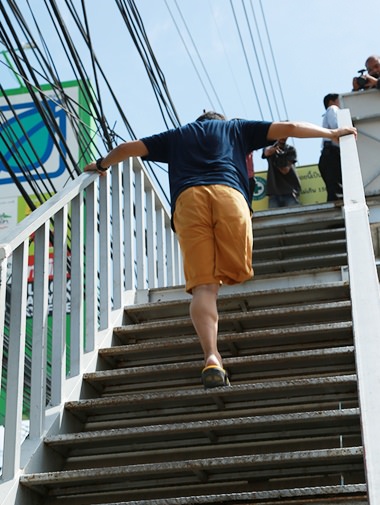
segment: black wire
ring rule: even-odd
[[[266,21],[266,17],[265,14],[261,0],[259,0],[259,2],[263,18],[264,25],[267,37],[270,50],[272,58],[274,68],[280,93],[282,100],[283,105],[286,116],[286,119],[288,119],[288,114],[282,89],[282,88],[275,59],[273,48],[272,46],[268,28]]]
[[[180,121],[176,112],[170,96],[165,97],[160,87],[160,81],[164,88],[164,92],[166,85],[161,78],[162,73],[153,54],[149,41],[145,33],[145,30],[141,30],[142,25],[141,18],[138,18],[136,27],[133,14],[129,11],[128,7],[123,0],[115,0],[124,21],[146,69],[148,77],[152,85],[153,90],[156,96],[160,110],[167,128],[170,128],[164,113],[165,108],[173,127],[180,126]],[[153,66],[151,65],[150,60],[153,60]],[[130,2],[134,7],[135,9],[134,3]],[[146,43],[144,47],[143,41]]]
[[[98,102],[93,97],[93,93],[91,89],[86,83],[90,81],[84,66],[83,59],[79,55],[74,42],[67,29],[55,0],[49,0],[53,11],[56,18],[64,39],[68,47],[68,53],[69,51],[68,60],[72,59],[72,63],[76,68],[82,84],[87,90],[88,98],[92,106],[95,108],[97,117],[101,118],[101,113],[98,106]],[[111,146],[111,140],[109,134],[109,130],[107,127],[102,129],[106,144]],[[102,119],[101,124],[104,125],[104,119]]]
[[[38,81],[32,68],[26,56],[22,45],[16,33],[12,23],[9,23],[9,18],[4,11],[3,4],[0,4],[0,8],[8,21],[8,27],[22,56],[23,61],[36,87],[30,85],[23,67],[13,48],[8,36],[4,37],[9,40],[8,44],[9,50],[18,66],[26,87],[40,115],[45,118],[44,122],[60,155],[68,170],[71,174],[71,171],[61,147],[60,142],[66,147],[67,153],[67,157],[70,158],[73,165],[75,168],[76,163],[67,145],[60,127],[56,120],[47,100],[43,94],[39,95],[41,102],[37,97],[35,91],[38,85]]]
[[[102,93],[101,95],[98,79],[97,69],[94,56],[94,52],[88,24],[86,9],[84,0],[81,0],[83,14],[88,41],[88,46],[91,56],[91,61],[94,78],[97,92],[98,102],[100,113],[100,119],[102,127],[107,143],[107,149],[110,150],[114,147],[112,140],[112,138],[109,134],[109,128],[107,127],[102,101]]]
[[[146,45],[153,62],[154,63],[154,67],[160,79],[161,85],[162,86],[170,106],[168,110],[171,113],[173,126],[180,126],[181,122],[173,102],[171,98],[164,74],[161,69],[159,65],[155,55],[153,51],[144,26],[142,19],[136,6],[134,0],[129,0],[130,5],[134,16],[141,32]]]
[[[204,91],[210,103],[212,110],[216,110],[216,108],[213,103],[213,101],[209,94],[201,76],[197,68],[194,60],[191,54],[183,37],[180,29],[167,2],[167,0],[164,0],[167,8],[174,24],[178,34],[180,37],[183,44],[192,64],[195,71],[198,77]],[[223,108],[221,106],[221,112],[223,112]]]
[[[80,119],[72,103],[75,103],[76,108],[84,110],[84,107],[66,94],[62,85],[61,82],[58,71],[42,33],[33,11],[30,6],[29,0],[27,0],[29,10],[33,19],[43,45],[47,58],[42,55],[38,49],[35,41],[25,22],[23,28],[28,34],[31,41],[33,51],[41,67],[43,68],[41,60],[44,62],[48,74],[50,74],[51,78],[50,84],[59,102],[60,107],[67,113],[67,118],[76,134],[79,145],[86,144],[88,140],[91,136],[87,133],[87,129],[79,128]],[[53,23],[56,26],[51,14],[49,13]],[[81,158],[85,156],[85,151],[83,151],[81,157]],[[48,82],[49,80],[45,73],[45,78]],[[64,102],[65,107],[61,106]],[[89,114],[88,110],[85,111]],[[78,160],[80,163],[81,159]]]
[[[54,142],[72,178],[74,174],[67,164],[67,157],[71,162],[75,171],[79,173],[77,164],[74,159],[74,155],[58,132],[59,127],[48,104],[53,102],[64,110],[79,141],[83,147],[83,151],[95,148],[95,137],[91,134],[89,125],[84,129],[78,129],[80,121],[74,105],[75,101],[65,93],[56,67],[35,15],[30,2],[26,0],[46,54],[46,58],[40,51],[32,34],[16,3],[10,0],[8,4],[21,30],[33,48],[33,52],[39,65],[43,69],[42,73],[33,68],[21,49],[21,45],[12,27],[12,23],[2,3],[0,11],[4,16],[8,31],[0,36],[15,64],[16,69],[11,68],[22,80],[26,91],[31,97]],[[173,125],[180,126],[180,121],[170,96],[163,72],[160,68],[146,34],[142,20],[134,1],[130,0],[127,4],[117,3],[125,9],[135,44],[139,45],[139,51],[146,68],[163,115],[168,116]],[[104,126],[99,83],[97,87],[99,96],[95,98],[83,61],[76,52],[74,43],[62,19],[55,0],[43,0],[67,58],[87,101],[87,111],[102,126],[103,138],[114,141],[116,134],[108,125]],[[80,22],[78,15],[70,0],[65,1],[89,49],[94,75],[99,72],[131,137],[136,137],[112,88],[93,52],[84,4],[82,1],[86,30]],[[57,102],[47,100],[36,78],[37,74],[48,82],[57,98]],[[145,162],[153,174],[165,197],[169,201],[150,164]],[[38,185],[33,187],[36,194],[42,194]],[[15,53],[14,46],[20,51],[21,56]],[[60,145],[65,146],[66,154],[60,149]],[[31,184],[37,184],[29,175]],[[11,42],[10,35],[12,35],[16,43]]]
[[[270,86],[273,99],[276,108],[277,114],[277,118],[281,120],[281,115],[279,110],[278,103],[274,90],[272,77],[271,73],[269,69],[268,62],[266,56],[266,51],[265,53],[263,42],[258,24],[257,18],[255,12],[253,5],[252,0],[250,0],[251,9],[256,29],[256,32],[259,40],[261,51],[265,66],[266,70],[267,80]]]
[[[267,91],[266,87],[266,83],[262,72],[258,54],[254,40],[252,32],[248,18],[244,0],[241,0],[242,5],[243,7],[244,13],[248,28],[249,33],[257,64],[261,78],[265,96],[266,96],[267,102],[271,117],[272,121],[274,120],[273,112],[272,109],[269,97]]]
[[[245,48],[243,40],[238,21],[236,15],[232,0],[230,0],[230,3],[234,18],[235,23],[238,33],[241,44],[245,59],[248,70],[250,77],[251,82],[254,92],[259,110],[261,115],[261,119],[265,119],[264,118],[256,88],[252,74],[246,51]]]
[[[184,24],[191,41],[196,52],[202,67],[205,73],[211,87],[214,93],[220,108],[220,111],[225,115],[226,115],[221,102],[207,70],[205,65],[204,64],[198,49],[196,45],[186,22],[183,15],[181,10],[177,2],[177,0],[174,0],[176,6],[182,20]]]
[[[55,126],[55,131],[63,144],[65,143],[61,132],[57,124],[47,101],[43,96],[42,99],[44,109],[37,98],[33,88],[29,83],[24,70],[21,64],[21,60],[23,61],[34,79],[36,80],[33,71],[26,58],[23,47],[15,33],[13,25],[9,27],[9,28],[14,38],[18,50],[21,53],[22,59],[18,58],[16,54],[16,51],[10,41],[8,34],[3,31],[3,39],[5,42],[6,46],[14,61],[25,84],[25,87],[29,93],[40,115],[43,119],[46,126],[58,151],[63,154],[59,143],[54,133],[53,127]],[[2,3],[0,7],[9,26],[9,18],[5,12]],[[35,184],[33,181],[33,183],[29,181],[30,184]],[[62,158],[66,161],[63,155]]]

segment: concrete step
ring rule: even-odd
[[[302,232],[298,231],[284,232],[276,233],[271,229],[266,235],[257,231],[254,235],[254,252],[261,252],[262,249],[271,249],[276,247],[293,246],[298,246],[311,245],[315,243],[335,243],[338,241],[345,240],[345,228],[342,224],[342,227],[331,228],[327,229],[310,230],[306,230]]]
[[[285,378],[298,378],[310,376],[314,377],[328,375],[333,373],[337,375],[351,373],[355,373],[355,363],[353,346],[306,350],[244,356],[224,359],[224,367],[228,371],[231,383],[235,385],[260,381],[264,379]],[[201,359],[190,361],[181,361],[179,356],[175,362],[144,365],[84,374],[83,378],[103,395],[137,391],[156,391],[166,389],[175,382],[178,388],[200,384],[200,373],[203,366]]]
[[[339,253],[323,254],[318,255],[313,252],[309,256],[285,257],[270,258],[273,256],[268,254],[266,258],[262,260],[256,258],[254,253],[252,262],[254,271],[256,276],[278,273],[289,272],[318,270],[318,269],[330,267],[343,267],[347,265],[347,256],[346,252]],[[305,250],[300,252],[305,255]],[[278,250],[278,256],[280,253]]]
[[[90,455],[113,453],[144,447],[147,452],[165,448],[182,447],[187,444],[192,446],[196,444],[211,445],[241,442],[248,438],[257,442],[271,441],[273,446],[275,441],[321,437],[351,436],[360,437],[360,427],[359,408],[320,411],[292,412],[287,414],[223,418],[183,422],[137,426],[131,426],[127,428],[109,429],[105,425],[103,430],[84,431],[47,437],[45,441],[46,445],[60,453],[71,458]]]
[[[89,418],[98,420],[111,419],[134,419],[143,418],[150,424],[155,417],[165,415],[174,421],[175,416],[181,416],[190,409],[192,413],[199,412],[212,412],[216,410],[222,410],[226,412],[236,410],[250,411],[253,416],[260,409],[260,413],[268,409],[275,413],[293,412],[297,405],[316,405],[315,410],[324,402],[332,404],[338,409],[341,402],[355,402],[357,398],[356,377],[355,373],[346,375],[282,380],[269,380],[247,384],[239,384],[228,387],[215,388],[211,390],[206,390],[200,385],[196,387],[184,387],[180,389],[169,388],[162,391],[117,394],[96,398],[85,399],[66,403],[66,410],[84,422]]]
[[[195,503],[202,504],[234,504],[238,503],[243,504],[268,505],[294,505],[299,503],[317,505],[335,505],[338,503],[344,503],[344,505],[368,505],[366,493],[366,486],[363,484],[345,485],[301,488],[289,490],[290,489],[282,489],[271,491],[245,492],[237,493],[230,493],[214,495],[207,495],[196,497],[196,501],[191,497],[167,498],[163,500],[148,500],[126,501],[103,504],[99,505],[194,505]]]
[[[263,289],[236,293],[220,296],[218,300],[218,309],[220,313],[231,312],[244,312],[255,309],[305,304],[309,302],[319,302],[345,300],[350,300],[349,286],[347,282],[341,281],[337,282],[316,284],[311,283],[304,285],[294,287]],[[145,322],[151,320],[169,319],[173,317],[187,317],[189,313],[189,308],[190,298],[163,301],[156,295],[157,303],[144,303],[127,306],[125,310],[125,324]],[[252,287],[254,283],[248,285]]]
[[[190,496],[208,494],[214,489],[220,493],[233,492],[262,491],[260,482],[266,482],[266,491],[278,490],[280,482],[290,481],[292,489],[297,481],[299,488],[305,487],[305,483],[317,482],[321,485],[339,485],[344,474],[350,475],[355,484],[362,484],[362,447],[349,447],[348,448],[305,450],[278,453],[244,454],[236,456],[208,457],[143,464],[121,465],[103,468],[90,468],[26,475],[21,477],[22,484],[49,494],[49,498],[58,497],[68,497],[72,495],[82,495],[82,504],[86,504],[87,497],[100,499],[100,493],[109,497],[114,493],[130,500],[149,498],[153,496],[167,497],[181,495]]]
[[[315,323],[300,325],[294,325],[255,330],[243,332],[227,333],[219,335],[218,339],[220,351],[225,358],[236,356],[256,355],[272,352],[285,352],[295,350],[307,350],[328,347],[333,348],[352,344],[352,322],[347,320],[342,322]],[[134,340],[138,342],[101,349],[98,355],[113,368],[123,368],[127,366],[150,365],[157,363],[176,363],[179,358],[193,360],[202,358],[198,338],[193,334],[188,336],[178,337],[171,337],[170,339],[142,340],[122,336],[120,339],[130,341]],[[123,330],[119,329],[120,335]]]
[[[254,237],[261,237],[267,235],[283,234],[304,233],[308,231],[315,232],[316,230],[325,231],[345,228],[344,219],[341,206],[322,205],[310,206],[307,208],[296,208],[274,209],[263,211],[255,212],[252,220]]]
[[[103,504],[98,505],[194,505],[195,503],[202,504],[234,504],[238,503],[242,504],[269,505],[291,505],[300,504],[304,505],[308,504],[317,505],[335,505],[339,503],[346,505],[368,505],[366,493],[366,487],[363,483],[354,485],[323,486],[292,489],[280,489],[272,491],[263,491],[219,494],[198,496],[195,501],[193,497],[184,496],[177,498],[166,498],[163,500],[148,500],[126,501]]]
[[[244,311],[236,312],[221,312],[219,316],[219,334],[256,330],[270,327],[298,325],[314,322],[315,323],[343,321],[351,320],[351,303],[348,299],[342,301],[333,301],[322,303],[304,303],[282,306],[274,306],[270,308],[257,309],[246,306]],[[139,316],[140,322],[120,327],[115,327],[114,332],[120,343],[135,342],[144,338],[149,339],[161,337],[165,338],[188,335],[194,335],[194,329],[189,315],[169,320],[166,312],[166,317],[161,319],[157,318],[143,323],[141,315],[136,308],[131,310],[126,309],[129,318]],[[155,308],[161,312],[163,308]]]
[[[120,497],[122,501],[116,501],[98,502],[107,497],[102,494],[88,497],[89,501],[84,501],[84,497],[79,495],[71,495],[67,500],[61,497],[57,498],[49,497],[49,505],[57,505],[69,503],[73,505],[171,505],[222,504],[231,505],[235,504],[276,505],[336,505],[340,503],[344,505],[368,505],[365,484],[343,484],[335,486],[318,486],[290,489],[279,489],[267,491],[248,491],[191,496],[170,497],[162,499],[136,499],[125,501],[125,496]],[[112,499],[116,493],[107,496]],[[217,493],[217,490],[209,490]]]
[[[313,212],[311,208],[307,214],[307,219],[301,218],[299,211],[292,209],[288,212],[282,210],[265,212],[254,216],[253,223],[254,242],[253,255],[253,265],[256,276],[323,269],[347,265],[344,220],[340,209],[316,207]]]
[[[253,262],[267,261],[272,258],[276,260],[295,259],[301,260],[304,258],[309,256],[314,257],[329,256],[327,255],[336,256],[339,251],[341,255],[346,253],[346,242],[344,238],[343,239],[326,242],[327,241],[310,242],[302,244],[288,245],[281,244],[281,245],[276,244],[275,247],[268,247],[254,248],[253,257]]]

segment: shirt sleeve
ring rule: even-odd
[[[171,133],[171,130],[165,132],[146,137],[140,139],[144,144],[149,151],[148,155],[144,156],[142,159],[150,161],[154,161],[167,163],[169,160],[169,144],[168,139]]]
[[[325,121],[327,125],[327,128],[329,128],[333,129],[338,128],[337,113],[338,107],[336,106],[331,106],[327,109],[326,114],[326,116]]]

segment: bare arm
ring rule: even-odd
[[[142,156],[146,156],[149,152],[144,143],[140,140],[133,141],[127,142],[121,144],[109,152],[103,159],[101,163],[101,168],[107,168],[112,165],[116,164],[130,157]],[[83,171],[97,171],[96,162],[92,162],[85,167]],[[99,172],[102,174],[105,172]]]
[[[356,139],[357,132],[355,127],[348,127],[332,129],[327,129],[311,123],[303,122],[273,122],[269,128],[267,136],[268,140],[274,140],[285,137],[308,138],[325,138],[337,142],[340,137],[345,135],[354,134]]]

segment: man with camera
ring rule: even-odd
[[[299,205],[298,197],[300,193],[301,187],[300,181],[294,166],[297,160],[297,154],[294,147],[286,143],[287,138],[282,138],[271,146],[264,148],[262,154],[262,158],[266,158],[268,162],[267,185],[266,192],[269,199],[269,208],[285,207],[295,205]]]
[[[362,75],[353,78],[353,91],[375,88],[380,89],[380,56],[373,55],[368,57],[365,63],[366,69],[361,70],[358,72]],[[367,74],[364,72],[367,71]]]

